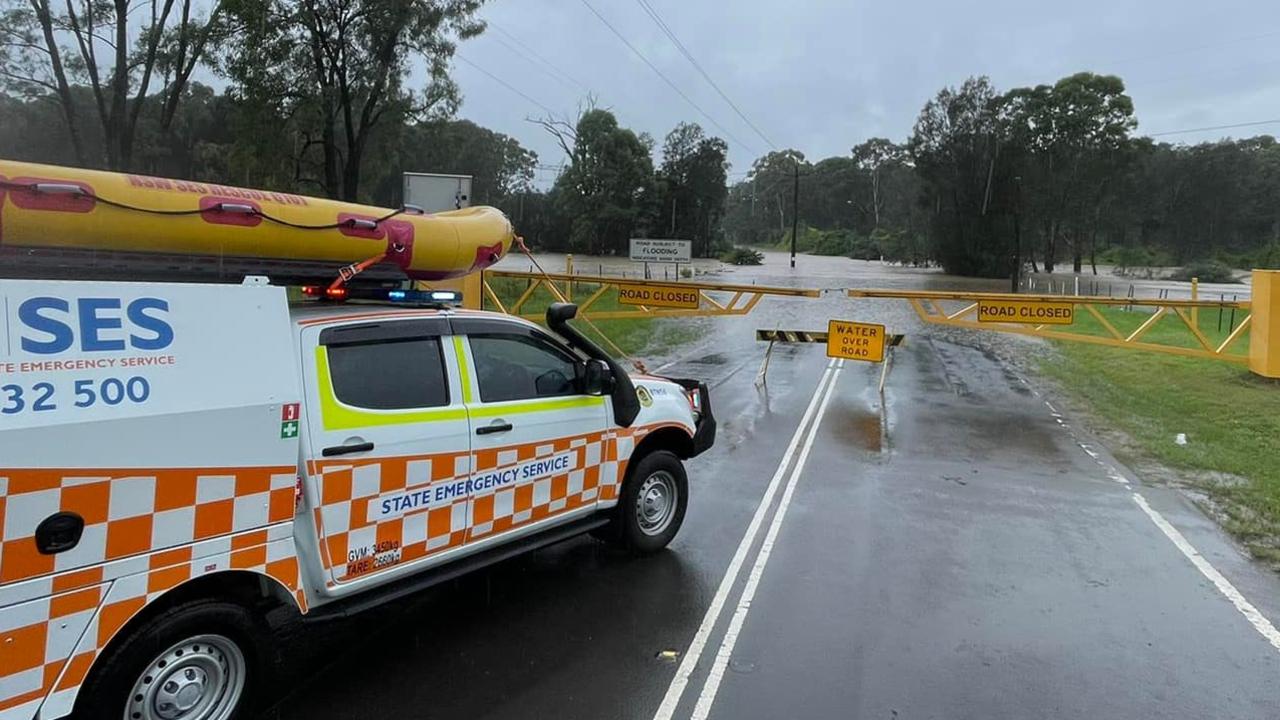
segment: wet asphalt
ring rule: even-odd
[[[1254,565],[1192,503],[1174,490],[1146,486],[1067,417],[1058,417],[1035,382],[966,338],[931,336],[893,302],[854,302],[834,294],[819,300],[769,300],[748,317],[703,322],[705,337],[662,373],[709,380],[720,430],[715,448],[688,463],[692,502],[682,530],[666,553],[630,558],[587,538],[568,541],[343,621],[314,625],[285,622],[274,643],[281,658],[263,720],[362,718],[654,718],[828,364],[820,346],[777,346],[763,388],[754,383],[764,347],[754,341],[754,328],[823,329],[827,316],[884,322],[909,338],[895,355],[884,400],[876,392],[880,367],[849,363],[835,373],[834,388],[817,428],[709,711],[710,718],[1280,718],[1280,654],[1139,507],[1136,492],[1269,619],[1280,622],[1280,579]],[[761,529],[671,718],[692,718],[765,535]],[[774,268],[760,282],[822,285]],[[775,494],[763,521],[773,525],[780,502]]]

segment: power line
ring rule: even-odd
[[[768,146],[776,150],[777,146],[749,119],[711,77],[650,4],[645,0],[637,0],[637,2],[690,63],[716,91],[746,125],[752,129]]]
[[[565,77],[563,77],[535,60],[528,54],[497,36],[488,36],[494,41],[500,44],[523,61],[537,69],[547,76],[564,85],[572,86],[571,81]]]
[[[584,84],[541,55],[529,45],[521,40],[516,36],[492,21],[487,21],[488,25],[528,52],[528,54],[562,77],[590,94],[595,92]]]
[[[483,68],[459,54],[455,53],[454,57],[463,62],[469,65],[478,71],[489,77],[509,90],[542,109],[550,115],[554,115],[554,111],[546,105],[531,97],[525,93],[496,75]]]
[[[1223,130],[1257,126],[1273,124],[1280,124],[1280,119],[1269,120],[1223,125],[1184,129],[1145,134],[1149,137],[1155,137],[1208,131]]]
[[[709,122],[722,132],[727,137],[753,154],[759,154],[748,145],[735,137],[699,106],[629,41],[602,15],[586,0],[580,0],[609,30],[656,74],[691,106],[696,110]]]

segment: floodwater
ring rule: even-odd
[[[882,262],[802,254],[797,255],[795,269],[790,268],[788,251],[764,250],[764,264],[757,266],[733,266],[714,259],[696,259],[692,264],[697,278],[729,283],[814,287],[822,289],[871,288],[1008,292],[1009,280],[960,277],[946,274],[937,268],[912,268]],[[1191,283],[1161,279],[1141,279],[1116,276],[1112,267],[1100,265],[1097,276],[1087,267],[1079,277],[1069,273],[1029,273],[1023,283],[1023,292],[1071,295],[1090,295],[1147,298],[1165,297],[1179,299],[1191,298]],[[573,255],[572,269],[576,274],[627,277],[644,277],[644,264],[633,262],[624,257],[602,257]],[[1202,299],[1247,300],[1250,296],[1249,277],[1244,275],[1241,283],[1223,284],[1200,283],[1199,292]],[[534,257],[546,272],[566,273],[569,256],[562,253],[535,253]],[[528,257],[513,252],[496,265],[497,269],[530,271],[535,269]],[[648,263],[650,279],[677,281],[679,274],[675,264]]]

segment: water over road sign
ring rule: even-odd
[[[827,342],[827,356],[831,357],[870,362],[883,362],[886,339],[885,325],[872,324],[835,320],[831,320],[828,327]]]

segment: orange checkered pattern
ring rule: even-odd
[[[315,462],[315,471],[319,478],[320,505],[314,513],[322,536],[322,559],[328,569],[339,568],[339,578],[363,574],[357,571],[347,572],[350,550],[391,543],[401,548],[401,563],[463,544],[465,539],[467,506],[466,497],[461,497],[451,504],[392,520],[368,521],[368,505],[383,494],[404,490],[411,486],[409,478],[430,478],[429,485],[467,477],[469,470],[468,453],[442,453],[433,455],[368,459],[340,462]]]
[[[293,519],[296,467],[272,467],[193,469],[123,469],[101,470],[69,469],[0,469],[0,584],[5,584],[286,521]],[[83,537],[75,549],[55,555],[41,555],[32,540],[38,523],[58,511],[78,513],[85,521]]]
[[[371,567],[350,562],[366,548],[399,548],[398,565],[460,546],[466,542],[595,503],[599,499],[616,498],[617,470],[615,434],[602,432],[550,441],[469,453],[451,453],[314,463],[313,471],[320,477],[321,504],[314,513],[323,537],[322,558],[340,582],[371,572]],[[369,520],[369,506],[386,494],[455,482],[468,476],[572,451],[577,453],[572,471],[494,490],[476,497],[459,496],[447,504],[423,508],[395,518]]]
[[[296,471],[292,466],[170,470],[0,470],[0,673],[0,720],[31,718],[39,707],[43,717],[60,717],[70,711],[80,685],[103,648],[136,613],[165,592],[196,576],[231,570],[248,570],[276,579],[305,611],[306,604],[292,533]],[[39,521],[57,511],[78,512],[85,520],[85,530],[76,548],[53,556],[40,555],[34,548],[34,530]]]
[[[47,581],[48,595],[0,609],[0,642],[6,651],[0,659],[0,720],[31,717],[37,707],[42,707],[43,716],[55,717],[70,711],[76,694],[97,657],[119,630],[143,608],[167,591],[194,577],[230,570],[245,570],[273,578],[291,594],[305,612],[306,605],[290,522],[263,529],[210,540],[150,555],[56,576]]]
[[[612,456],[616,461],[616,471],[610,483],[601,487],[601,501],[608,505],[617,500],[621,485],[626,476],[628,464],[635,449],[645,436],[664,428],[674,428],[691,435],[691,428],[674,422],[661,422],[621,429],[611,434],[614,439]]]
[[[648,433],[674,423],[661,423],[473,452],[424,455],[313,462],[310,469],[319,480],[320,504],[313,513],[322,537],[322,560],[339,583],[380,570],[370,563],[357,562],[385,549],[397,549],[401,556],[386,568],[406,563],[534,522],[599,503],[606,506],[616,500],[627,462],[636,444]],[[394,518],[370,519],[370,506],[388,494],[425,489],[536,460],[571,452],[576,459],[567,472],[487,490],[472,496],[458,496],[449,503],[413,510]]]
[[[600,497],[602,475],[608,479],[607,486],[616,485],[616,444],[609,433],[596,433],[542,444],[529,444],[507,449],[486,450],[474,454],[475,472],[479,473],[533,460],[548,458],[572,451],[576,454],[573,470],[522,484],[489,490],[475,497],[469,539],[476,539],[538,521],[561,513],[596,504]]]

